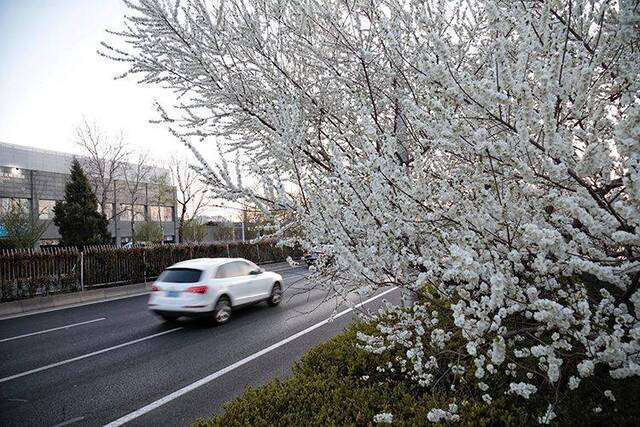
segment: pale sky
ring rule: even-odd
[[[171,100],[171,95],[153,87],[139,85],[134,78],[114,80],[114,76],[122,73],[126,66],[101,57],[96,53],[101,41],[110,40],[104,29],[121,29],[127,7],[119,0],[0,0],[0,141],[70,152],[78,149],[74,144],[74,126],[85,118],[97,123],[106,130],[115,133],[122,130],[129,144],[137,149],[150,150],[160,160],[168,158],[174,152],[189,153],[161,126],[147,122],[156,117],[152,102],[156,98],[165,103]]]
[[[115,63],[96,54],[101,41],[110,40],[104,29],[122,29],[126,6],[119,0],[0,0],[0,141],[74,153],[79,149],[74,143],[74,126],[82,121],[83,117],[100,125],[104,130],[114,133],[122,131],[128,144],[134,149],[148,151],[161,163],[176,154],[190,156],[189,151],[167,133],[163,126],[149,123],[150,119],[156,118],[153,100],[158,99],[165,104],[172,96],[156,88],[140,86],[133,78],[114,80],[114,76],[124,72],[123,64]],[[203,154],[214,153],[213,149],[202,147]]]

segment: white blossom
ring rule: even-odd
[[[546,411],[544,415],[540,417],[538,417],[538,421],[540,424],[549,425],[552,420],[556,418],[556,415],[554,411],[554,407],[550,404],[549,404]]]
[[[607,397],[610,401],[615,402],[616,400],[616,399],[611,390],[605,390],[604,393],[605,397]]]
[[[588,377],[592,375],[594,370],[594,363],[590,360],[586,360],[582,362],[577,366],[577,367],[580,377],[584,378]]]
[[[383,412],[385,413],[380,413],[374,416],[373,419],[374,423],[381,424],[391,424],[393,421],[393,416],[391,413]]]
[[[577,389],[580,383],[581,379],[574,376],[570,376],[568,384],[570,389],[573,390]]]
[[[427,419],[431,422],[436,423],[446,421],[455,422],[460,420],[460,416],[457,414],[458,408],[456,404],[450,404],[447,410],[438,408],[434,408],[430,410],[427,414]]]
[[[640,59],[636,47],[638,12],[631,2],[521,2],[451,0],[447,5],[429,0],[421,8],[409,0],[386,0],[353,3],[334,0],[249,1],[132,0],[125,28],[102,46],[101,54],[129,66],[123,76],[132,75],[142,83],[163,87],[176,96],[173,105],[158,105],[159,118],[179,142],[192,149],[198,162],[195,166],[213,198],[253,205],[272,219],[271,235],[286,244],[324,253],[308,279],[337,299],[394,285],[421,296],[409,307],[385,307],[374,334],[358,334],[362,349],[381,356],[392,355],[377,371],[402,375],[426,388],[441,378],[449,389],[460,381],[458,366],[475,367],[472,378],[481,389],[488,375],[505,375],[513,382],[492,392],[511,393],[527,398],[544,383],[568,378],[569,391],[580,388],[581,380],[601,372],[616,380],[640,375],[640,165]],[[212,144],[217,157],[206,160],[195,147]],[[446,350],[454,340],[463,342],[454,361]],[[432,418],[453,417],[451,410],[432,409]]]
[[[535,393],[537,391],[537,387],[534,385],[522,382],[518,383],[510,383],[509,388],[509,393],[516,394],[525,398],[525,399],[529,399],[530,395]]]

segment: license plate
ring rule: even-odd
[[[179,297],[180,293],[179,291],[167,291],[167,297]]]

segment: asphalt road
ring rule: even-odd
[[[106,425],[115,421],[114,425],[188,425],[197,419],[221,412],[225,403],[240,394],[247,385],[257,386],[273,378],[288,376],[292,364],[308,349],[342,331],[352,320],[353,312],[348,312],[329,322],[325,320],[346,308],[326,299],[326,293],[313,287],[306,279],[307,267],[292,268],[280,265],[272,268],[284,275],[284,300],[279,307],[269,307],[264,303],[238,310],[227,325],[212,327],[201,321],[184,319],[175,324],[166,324],[146,310],[146,295],[43,313],[0,321],[0,426],[17,426]],[[375,309],[384,299],[399,300],[398,290],[366,303],[361,309]]]

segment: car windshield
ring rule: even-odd
[[[173,268],[164,271],[159,277],[158,280],[162,282],[175,283],[194,283],[199,281],[202,274],[202,270],[195,269],[181,268]]]

